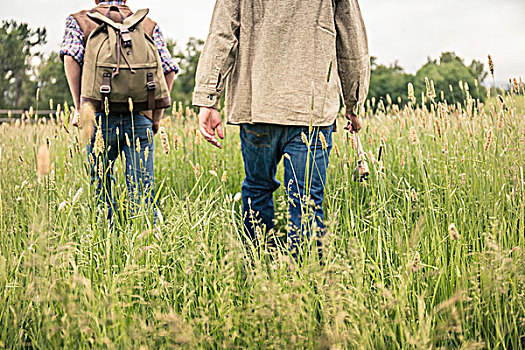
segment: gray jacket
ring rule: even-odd
[[[248,123],[269,123],[285,125],[302,125],[327,126],[333,124],[340,106],[340,91],[348,111],[356,109],[357,105],[364,101],[368,92],[370,73],[370,62],[366,32],[357,0],[217,0],[214,11],[209,34],[198,65],[193,101],[194,106],[217,107],[222,91],[226,90],[225,108],[228,122],[233,124]]]

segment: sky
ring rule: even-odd
[[[465,58],[469,64],[473,58],[487,63],[487,55],[491,54],[495,63],[497,81],[505,81],[512,77],[525,77],[525,27],[523,23],[525,16],[525,0],[359,0],[368,33],[371,55],[378,57],[380,63],[389,64],[396,61],[409,72],[413,73],[426,62],[428,57],[438,58],[441,52],[452,51]],[[151,17],[158,22],[165,36],[174,39],[182,47],[189,37],[206,38],[215,0],[193,0],[189,1],[175,0],[127,0],[132,9],[150,8]],[[64,30],[64,22],[67,15],[84,8],[91,8],[95,1],[89,0],[26,0],[16,1],[0,0],[0,19],[14,19],[28,23],[33,27],[45,26],[48,30],[48,43],[45,50],[58,50]]]

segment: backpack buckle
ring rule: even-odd
[[[122,31],[121,29],[122,46],[126,48],[131,47],[132,45],[132,39],[130,33],[131,32],[127,29],[123,29]]]
[[[109,94],[111,91],[111,87],[108,85],[101,85],[100,88],[100,92],[103,94]]]
[[[100,87],[100,92],[104,95],[108,95],[111,91],[111,80],[112,74],[109,72],[104,72],[103,74],[102,83]]]
[[[147,84],[147,89],[150,90],[155,90],[157,86],[156,82],[154,81],[148,81]]]

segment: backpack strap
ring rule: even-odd
[[[155,108],[155,92],[157,85],[155,81],[154,82],[154,77],[153,73],[149,72],[151,73],[147,73],[147,87],[148,93],[147,98],[148,110],[154,110]]]
[[[103,75],[103,79],[102,84],[100,87],[100,92],[102,96],[102,104],[101,108],[103,109],[105,108],[105,104],[106,98],[109,102],[109,97],[111,90],[111,82],[112,74],[108,72],[104,72]]]
[[[127,29],[131,28],[142,22],[146,17],[149,13],[149,9],[141,9],[136,12],[127,18],[123,20],[123,26]]]

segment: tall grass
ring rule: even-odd
[[[109,228],[102,208],[95,205],[88,175],[88,160],[78,131],[62,125],[62,112],[52,122],[0,126],[0,347],[15,348],[397,348],[484,348],[517,349],[525,345],[525,254],[524,250],[525,190],[525,128],[523,88],[483,105],[466,94],[465,102],[453,106],[428,100],[424,108],[388,105],[368,117],[360,137],[369,152],[370,178],[364,186],[351,180],[357,159],[350,137],[342,131],[335,134],[325,202],[328,233],[325,239],[324,265],[311,261],[292,270],[285,251],[247,255],[242,239],[241,205],[238,196],[243,175],[237,127],[228,127],[223,152],[203,143],[196,133],[197,124],[192,113],[181,109],[163,123],[162,137],[156,136],[155,159],[156,182],[162,219],[154,226],[148,212]],[[121,162],[115,168],[117,183],[114,188],[119,208],[128,206]],[[278,226],[283,232],[287,223],[285,190],[276,193]],[[49,170],[36,158],[50,156]],[[377,149],[384,145],[383,159],[377,161]]]

